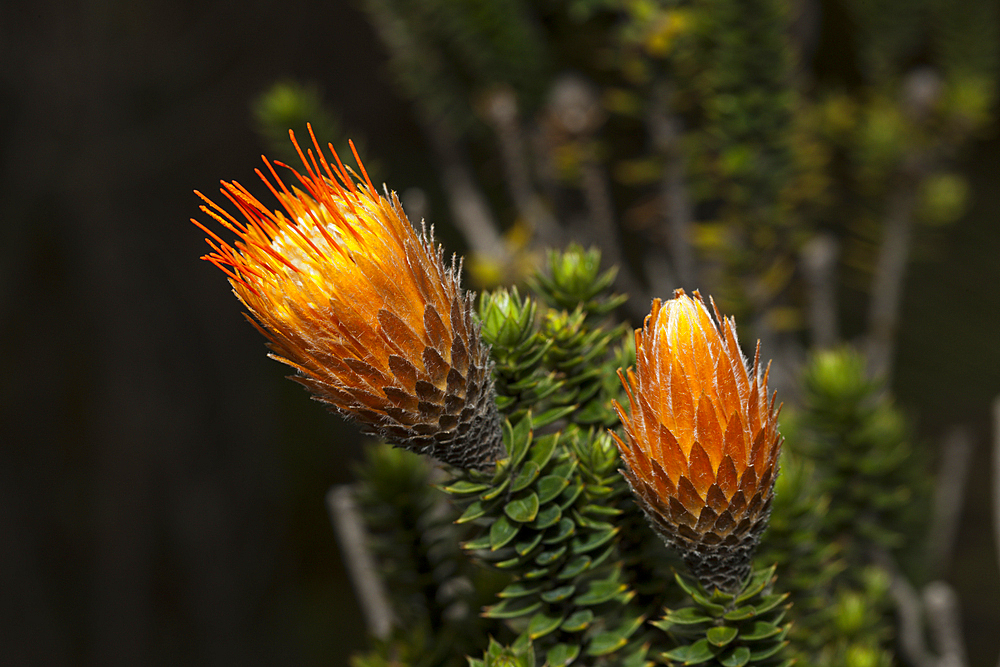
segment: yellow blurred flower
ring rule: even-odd
[[[417,235],[394,193],[379,196],[358,159],[364,181],[343,165],[331,146],[334,163],[328,161],[313,136],[313,148],[304,153],[289,133],[307,173],[289,169],[294,178],[290,188],[280,179],[273,164],[264,159],[271,178],[256,170],[283,209],[271,210],[236,182],[223,182],[221,192],[240,212],[236,217],[198,192],[206,203],[200,209],[239,238],[232,246],[198,221],[191,220],[208,234],[212,252],[203,257],[227,273],[235,293],[256,321],[255,325],[269,339],[273,357],[297,370],[294,379],[311,389],[317,399],[361,423],[363,429],[400,446],[463,468],[487,467],[504,454],[491,377],[491,361],[473,317],[473,295],[460,289],[460,267],[454,257],[448,266],[426,227]]]
[[[629,415],[616,401],[614,406],[623,423],[626,439],[615,438],[625,464],[624,474],[643,510],[666,543],[679,551],[694,575],[706,586],[729,592],[736,590],[750,571],[750,558],[769,517],[781,443],[773,397],[767,400],[767,370],[760,372],[759,347],[750,373],[738,344],[734,320],[721,318],[716,309],[714,321],[697,290],[692,297],[679,290],[664,304],[656,299],[642,329],[635,330],[637,361],[635,371],[628,369],[627,378],[619,371],[629,399]]]

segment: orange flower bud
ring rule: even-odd
[[[201,210],[240,238],[232,246],[197,221],[192,221],[209,234],[213,252],[203,257],[227,273],[237,298],[247,307],[258,329],[269,339],[273,357],[297,370],[295,379],[310,389],[319,400],[360,423],[363,429],[398,445],[463,468],[486,467],[505,454],[494,397],[489,355],[473,316],[473,295],[460,289],[460,268],[453,257],[450,267],[443,262],[443,250],[433,244],[433,230],[416,234],[394,193],[379,196],[358,160],[365,182],[356,182],[334,151],[335,165],[327,161],[314,138],[307,159],[291,135],[307,173],[292,172],[297,183],[289,190],[265,158],[272,180],[256,171],[285,210],[270,210],[239,184],[223,182],[222,192],[245,220],[239,220],[205,197]]]
[[[627,438],[615,437],[626,468],[622,471],[651,524],[668,545],[677,550],[703,585],[729,592],[736,590],[750,572],[750,559],[769,517],[781,444],[774,398],[767,399],[767,369],[761,374],[758,347],[751,374],[738,345],[734,319],[712,318],[697,290],[691,298],[679,289],[665,305],[656,299],[642,329],[635,330],[637,369],[619,373],[629,398],[630,416],[615,402]]]

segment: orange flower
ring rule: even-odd
[[[635,331],[637,361],[635,373],[629,368],[627,379],[619,372],[630,402],[629,417],[617,402],[613,404],[622,421],[627,443],[615,437],[626,467],[623,472],[643,510],[666,543],[678,550],[693,573],[706,587],[715,586],[724,591],[735,591],[750,571],[750,559],[769,516],[781,443],[774,400],[767,397],[768,369],[761,374],[758,346],[751,374],[739,348],[733,319],[713,318],[696,290],[691,298],[679,289],[665,305],[656,299],[642,329]]]
[[[256,320],[255,325],[269,339],[274,358],[296,369],[295,379],[310,389],[317,399],[361,423],[363,428],[403,447],[463,468],[487,467],[504,454],[491,377],[491,361],[473,317],[473,295],[459,288],[460,267],[454,259],[445,266],[442,249],[433,245],[433,230],[416,234],[394,193],[379,196],[358,159],[364,182],[357,182],[330,146],[336,164],[328,162],[315,139],[307,158],[289,133],[307,172],[303,175],[289,168],[298,184],[289,189],[265,158],[272,181],[256,170],[284,210],[270,210],[239,184],[223,182],[221,191],[245,219],[241,221],[203,195],[202,211],[240,238],[231,246],[195,219],[214,251],[204,257],[227,273],[235,293]]]

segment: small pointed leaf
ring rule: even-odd
[[[498,619],[518,618],[532,614],[540,608],[542,604],[540,601],[529,598],[512,598],[503,600],[496,605],[490,606],[485,608],[482,614],[484,617]]]
[[[536,485],[536,491],[539,497],[539,502],[543,504],[547,503],[556,498],[565,488],[569,482],[564,478],[554,475],[550,475],[540,478]]]
[[[549,535],[542,541],[546,544],[557,544],[563,542],[576,533],[576,525],[570,518],[561,518],[556,527],[549,530]],[[540,522],[537,520],[536,525]]]
[[[558,644],[548,650],[546,654],[546,660],[548,667],[566,667],[576,659],[579,654],[580,649],[578,645]]]
[[[526,523],[534,520],[538,514],[539,506],[538,496],[532,492],[527,497],[519,499],[513,500],[504,507],[504,511],[507,516],[514,521],[520,523]]]
[[[511,521],[505,516],[500,516],[493,524],[490,529],[489,538],[489,545],[491,550],[495,551],[510,542],[518,533],[520,525]]]
[[[541,413],[532,419],[534,428],[540,428],[558,420],[572,413],[578,408],[575,404],[570,406],[566,406],[554,408]]]
[[[617,595],[627,589],[627,585],[614,581],[600,580],[591,582],[587,590],[583,593],[574,598],[573,603],[578,606],[591,606],[603,603],[612,599]]]
[[[576,587],[573,585],[566,585],[541,593],[540,596],[544,602],[551,603],[559,602],[566,599],[575,592]]]
[[[477,500],[470,504],[459,518],[454,522],[457,524],[462,524],[482,517],[487,511],[488,505],[482,501]]]
[[[756,621],[750,627],[745,629],[740,632],[740,638],[745,641],[757,641],[775,636],[781,632],[781,628],[773,623],[762,621]]]
[[[749,648],[744,646],[740,646],[725,652],[719,656],[719,662],[725,667],[742,667],[748,663],[751,657],[751,653]]]
[[[755,663],[761,661],[762,661],[775,655],[783,649],[788,643],[787,641],[783,642],[775,642],[773,646],[772,646],[755,651],[753,651],[750,657]]]
[[[557,576],[558,579],[569,579],[576,576],[587,569],[591,563],[591,559],[585,555],[580,555],[570,560],[563,568]]]
[[[671,661],[683,663],[685,665],[692,665],[704,663],[714,658],[715,655],[706,639],[701,639],[693,644],[676,648],[670,651],[665,652],[663,656]]]
[[[614,652],[627,644],[628,639],[615,632],[604,632],[594,635],[589,644],[587,650],[587,654],[591,656],[602,656]]]
[[[711,622],[713,619],[698,607],[686,607],[681,609],[669,611],[666,616],[662,619],[662,623],[669,625],[667,626],[678,625],[691,625],[701,623]]]
[[[531,619],[527,631],[528,636],[533,640],[549,634],[558,628],[564,619],[564,615],[550,615],[543,612],[537,612]]]
[[[561,520],[562,516],[562,511],[558,505],[554,504],[549,504],[539,510],[537,515],[530,527],[536,530],[543,530],[555,524]]]
[[[540,543],[544,533],[533,531],[525,531],[525,535],[522,535],[523,539],[516,542],[514,546],[516,552],[522,557],[530,552]]]
[[[525,488],[533,482],[538,477],[540,469],[537,463],[533,461],[526,461],[523,465],[511,485],[511,492],[515,493]]]
[[[521,597],[535,593],[541,589],[542,584],[528,584],[522,581],[515,581],[507,586],[496,595],[501,598],[510,598]]]
[[[466,495],[483,491],[490,488],[490,484],[472,482],[467,480],[458,480],[452,484],[443,488],[445,492],[456,495]]]
[[[587,628],[594,618],[594,614],[592,610],[587,609],[578,611],[574,613],[561,624],[561,629],[567,632],[577,632]]]
[[[568,545],[564,545],[555,549],[551,549],[540,553],[535,557],[535,562],[539,565],[547,566],[553,563],[565,554],[568,549]]]
[[[710,644],[720,647],[726,646],[738,635],[738,628],[730,626],[718,626],[707,629],[706,636]]]

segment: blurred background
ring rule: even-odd
[[[215,267],[197,259],[205,250],[194,189],[215,194],[220,179],[240,181],[254,191],[261,153],[289,160],[282,129],[313,121],[322,141],[357,141],[374,180],[400,192],[411,218],[432,221],[448,251],[468,252],[466,282],[477,288],[521,279],[548,244],[596,243],[621,270],[618,287],[633,296],[623,314],[637,324],[652,298],[679,286],[711,293],[775,359],[783,401],[795,408],[795,370],[809,350],[849,341],[866,351],[874,371],[887,375],[932,471],[967,451],[952,549],[924,575],[948,579],[958,591],[971,666],[995,665],[1000,651],[1000,576],[990,512],[991,403],[1000,391],[1000,125],[997,115],[997,0],[674,2],[373,0],[310,2],[16,1],[0,17],[0,576],[0,645],[5,665],[340,665],[367,640],[323,504],[328,487],[350,481],[363,439],[283,377]]]

